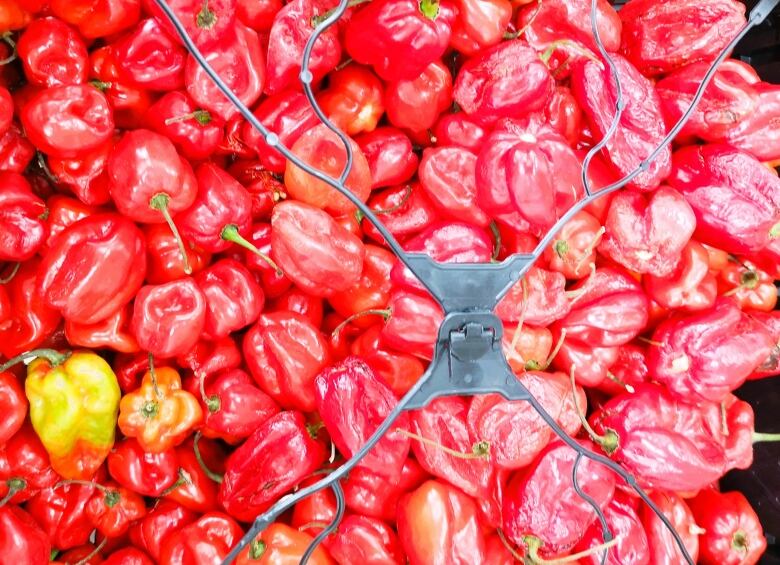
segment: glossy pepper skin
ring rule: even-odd
[[[105,37],[126,29],[139,21],[141,0],[81,0],[74,2],[67,0],[52,0],[51,5],[51,11],[58,17],[77,27],[82,36],[88,38]]]
[[[709,256],[706,249],[695,240],[691,240],[682,251],[680,260],[676,268],[666,276],[662,277],[647,275],[643,278],[643,287],[650,298],[663,307],[687,312],[709,309],[715,302],[718,292],[716,277],[709,269]]]
[[[588,527],[596,518],[593,508],[578,495],[573,486],[571,479],[576,453],[561,441],[553,441],[541,452],[526,473],[515,474],[504,492],[502,512],[504,532],[511,541],[520,546],[527,544],[525,536],[533,536],[541,541],[541,555],[554,555],[569,549],[582,539]],[[599,464],[582,461],[577,470],[578,482],[583,491],[591,497],[602,510],[612,501],[615,488],[615,475],[607,468]],[[596,447],[588,440],[579,440],[580,444],[589,449]],[[547,496],[554,491],[557,496]]]
[[[773,84],[767,83],[759,83],[755,85],[758,95],[758,105],[755,112],[748,117],[743,123],[729,132],[727,139],[730,144],[752,154],[761,160],[773,162],[780,159],[780,151],[777,147],[778,134],[777,129],[774,125],[780,110],[780,88]]]
[[[765,327],[740,310],[734,302],[726,297],[718,300],[711,309],[685,316],[675,316],[662,323],[653,334],[653,340],[663,344],[649,348],[648,366],[655,380],[665,385],[673,395],[680,399],[719,402],[730,392],[739,387],[744,381],[769,355],[776,342]]]
[[[673,492],[658,490],[650,493],[651,499],[661,511],[669,520],[675,529],[680,535],[686,549],[694,562],[698,561],[700,542],[695,520],[690,508],[682,498]],[[654,512],[647,505],[643,504],[640,509],[640,517],[648,537],[650,552],[650,562],[659,565],[673,565],[679,563],[683,558],[678,546],[669,531]]]
[[[205,472],[195,455],[192,441],[188,441],[176,448],[176,452],[179,465],[179,476],[169,492],[164,495],[167,500],[173,501],[198,514],[217,510],[219,506],[217,499],[219,485],[212,480]],[[217,473],[224,469],[224,451],[208,448],[214,444],[208,444],[206,440],[201,439],[199,443],[199,449],[201,457],[210,470]]]
[[[116,485],[112,482],[106,482],[102,488],[96,491],[86,505],[86,512],[98,532],[103,536],[112,538],[120,536],[126,533],[132,522],[143,517],[146,513],[145,499],[137,493]]]
[[[93,486],[78,484],[65,484],[41,490],[27,502],[26,509],[47,534],[54,548],[61,550],[69,549],[87,543],[94,527],[89,517],[85,511],[86,504],[92,496],[95,490]]]
[[[357,515],[351,515],[344,518],[340,525],[339,531],[333,539],[328,541],[327,547],[328,551],[338,563],[366,562],[375,565],[399,565],[404,563],[404,557],[397,534],[392,528],[380,520]]]
[[[745,6],[733,0],[708,0],[703,2],[688,0],[682,2],[642,0],[633,0],[627,10],[619,12],[622,23],[622,50],[631,62],[644,73],[650,75],[667,73],[687,64],[699,61],[711,62],[716,56],[739,31],[745,22]],[[677,28],[681,17],[692,25],[682,32]],[[675,41],[668,41],[674,35]]]
[[[450,486],[438,481],[429,480],[399,500],[397,511],[397,522],[400,541],[406,555],[412,565],[464,565],[484,562],[484,538],[481,531],[476,505],[473,500],[454,487]],[[422,537],[419,532],[427,532]]]
[[[321,372],[315,380],[317,395],[317,407],[332,440],[344,457],[350,457],[361,448],[398,402],[388,386],[377,377],[365,362],[355,357],[348,357],[344,361]],[[397,478],[409,453],[410,438],[390,431],[358,464],[378,473]],[[403,416],[395,421],[394,428],[406,428],[409,419]]]
[[[65,84],[81,84],[86,82],[88,61],[87,49],[81,37],[66,23],[54,17],[48,17],[33,20],[19,37],[17,44],[17,52],[22,63],[26,77],[31,84],[48,87]]]
[[[326,115],[348,135],[353,136],[359,133],[373,131],[384,113],[383,94],[383,86],[381,82],[371,70],[358,65],[350,65],[344,68],[334,71],[329,76],[329,86],[321,93],[318,101]]]
[[[75,352],[60,364],[53,366],[47,358],[37,358],[28,365],[25,391],[30,404],[30,417],[33,426],[50,456],[52,468],[66,479],[88,480],[102,464],[113,445],[120,392],[116,377],[108,363],[96,354],[89,352]]]
[[[335,293],[327,300],[337,313],[346,317],[371,309],[383,308],[387,303],[393,286],[390,275],[396,260],[396,256],[383,247],[367,244],[365,248],[365,254],[361,278],[358,284],[347,290]],[[353,321],[359,324],[359,318]],[[321,325],[316,320],[315,325]]]
[[[45,218],[47,209],[45,202],[32,193],[32,188],[27,180],[20,173],[2,171],[0,175],[0,185],[2,189],[0,193],[0,261],[25,261],[34,255],[44,242],[48,234],[47,225]]]
[[[233,32],[236,19],[236,0],[212,0],[205,6],[197,0],[175,0],[169,4],[174,13],[180,18],[188,34],[198,48],[206,51],[211,47],[229,37]],[[153,0],[143,0],[144,8],[156,18],[167,34],[179,41],[179,37],[174,27],[164,13]]]
[[[51,544],[48,537],[29,514],[17,506],[6,505],[0,508],[0,552],[4,558],[17,563],[25,563],[31,565],[46,565],[49,561],[51,550]]]
[[[306,532],[298,530],[282,523],[274,523],[252,541],[246,549],[241,552],[236,560],[236,565],[277,565],[299,562],[314,538]],[[336,564],[324,547],[320,546],[313,553],[308,561],[312,565],[332,565]]]
[[[435,124],[440,114],[452,104],[452,77],[449,69],[441,62],[437,60],[428,65],[420,74],[412,78],[396,80],[387,84],[384,97],[388,119],[393,126],[419,133],[424,136],[428,135],[425,131]]]
[[[183,72],[186,59],[186,51],[173,40],[172,36],[164,32],[155,18],[147,18],[140,21],[134,29],[112,44],[113,56],[117,59],[120,76],[136,87],[152,90],[169,90],[180,89],[184,82]]]
[[[207,158],[213,154],[222,140],[223,130],[222,120],[196,105],[194,101],[183,91],[171,91],[164,95],[147,109],[144,119],[144,123],[146,127],[171,139],[180,153],[185,157],[192,160],[199,160]]]
[[[82,324],[92,324],[103,321],[117,313],[137,292],[143,281],[146,270],[146,248],[143,234],[134,223],[117,214],[96,214],[78,221],[64,230],[51,245],[39,267],[38,291],[48,306],[58,309],[66,320]]]
[[[171,282],[187,276],[181,253],[176,240],[168,226],[161,224],[146,224],[143,228],[147,249],[147,265],[146,282],[150,284],[159,284]],[[187,244],[187,252],[188,260],[193,276],[204,269],[211,262],[211,254],[201,248],[191,244]]]
[[[373,3],[354,14],[347,26],[345,36],[345,48],[351,57],[362,64],[371,65],[379,76],[386,81],[411,79],[419,75],[428,65],[442,56],[448,45],[456,13],[455,7],[446,0],[420,3],[409,0],[383,0]]]
[[[372,184],[371,189],[398,184],[408,181],[416,172],[418,163],[418,157],[413,151],[412,143],[408,136],[398,129],[387,126],[381,126],[354,138],[368,162]]]
[[[250,436],[227,460],[225,474],[220,486],[219,501],[229,514],[242,521],[250,521],[309,474],[319,468],[326,458],[325,450],[322,444],[314,438],[306,425],[303,415],[299,412],[285,411],[269,419]]]
[[[359,357],[365,361],[377,376],[381,377],[396,395],[400,397],[406,393],[422,375],[424,371],[424,367],[421,361],[414,356],[407,353],[392,351],[382,343],[381,336],[382,326],[372,326],[354,340],[350,348],[350,353]]]
[[[27,413],[28,403],[19,380],[12,372],[2,372],[0,375],[0,412],[5,416],[0,424],[0,445],[5,444],[22,426],[25,420]]]
[[[130,526],[129,535],[133,545],[142,549],[158,562],[159,560],[162,546],[168,538],[181,528],[195,521],[198,517],[195,511],[190,510],[171,500],[161,499],[147,512],[145,516]]]
[[[29,423],[25,423],[0,449],[0,496],[6,496],[12,488],[17,491],[8,503],[20,503],[29,499],[41,490],[52,486],[59,480],[59,476],[51,467],[46,450]]]
[[[758,251],[767,246],[780,229],[780,179],[751,155],[724,144],[709,144],[700,146],[691,146],[680,149],[673,156],[673,169],[667,182],[681,192],[693,209],[697,220],[696,237],[700,241],[731,253],[742,254]]]
[[[493,46],[501,41],[504,33],[512,17],[512,4],[506,0],[462,0],[456,3],[458,15],[452,27],[452,33],[449,44],[461,53],[470,56],[484,48]]]
[[[82,324],[66,321],[65,326],[66,338],[71,345],[93,349],[107,348],[126,353],[133,353],[139,351],[139,346],[129,328],[132,310],[130,304],[126,304],[110,317],[94,324]]]
[[[167,367],[161,367],[157,369],[152,369],[144,375],[140,388],[122,397],[119,407],[118,427],[126,437],[135,437],[144,451],[155,453],[163,452],[182,442],[202,420],[203,414],[196,397],[182,389],[180,376],[175,370]]]
[[[221,512],[209,512],[200,517],[197,521],[193,522],[174,532],[168,537],[162,547],[160,555],[160,562],[172,565],[219,565],[243,534],[243,530],[233,519]]]
[[[737,491],[729,492],[721,492],[711,489],[706,489],[690,500],[689,504],[698,526],[705,530],[700,536],[700,558],[703,565],[755,565],[766,549],[767,543],[757,515],[744,495]]]
[[[175,452],[172,448],[156,453],[146,450],[136,439],[129,437],[116,444],[107,457],[108,471],[112,478],[123,487],[145,496],[155,497],[159,496],[177,480],[178,462]]]
[[[158,357],[163,358],[175,357],[185,353],[195,345],[200,337],[206,321],[206,298],[192,278],[188,277],[161,285],[148,285],[141,288],[135,297],[133,317],[131,324],[133,332],[140,347]]]

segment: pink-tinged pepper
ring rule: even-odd
[[[237,16],[240,21],[245,25],[254,29],[259,32],[264,32],[270,30],[276,13],[282,8],[282,4],[281,0],[263,0],[259,2],[252,0],[237,0],[236,4]]]
[[[43,256],[59,234],[72,224],[101,210],[75,199],[63,195],[55,194],[47,199],[46,203],[49,213],[47,218],[48,226],[48,236],[41,249],[41,253]]]
[[[346,290],[358,282],[361,274],[365,249],[361,241],[342,227],[327,213],[304,203],[288,201],[275,206],[271,221],[272,229],[272,255],[286,275],[300,288],[316,296],[327,296],[336,291]]]
[[[433,133],[436,145],[448,147],[461,147],[469,150],[475,153],[478,153],[488,132],[488,131],[478,124],[466,117],[463,112],[458,112],[454,113],[448,113],[441,116],[434,126]]]
[[[424,366],[421,360],[410,354],[391,351],[382,343],[381,338],[382,328],[379,324],[368,329],[353,341],[350,350],[350,354],[359,356],[370,366],[373,371],[387,383],[396,395],[402,396],[414,385],[424,372]]]
[[[381,220],[390,232],[397,238],[406,239],[410,236],[419,232],[433,224],[440,216],[436,208],[418,182],[412,182],[405,185],[399,185],[379,192],[371,197],[368,202],[369,207],[375,211],[382,211]],[[370,222],[364,220],[361,225],[364,232],[371,239],[379,243],[384,243],[384,239]]]
[[[732,59],[728,59],[719,65],[701,100],[682,129],[679,134],[683,139],[693,136],[708,141],[723,141],[732,130],[739,129],[759,108],[759,95],[754,85],[760,80],[754,69],[746,63]],[[698,87],[710,66],[707,61],[688,65],[666,76],[655,85],[667,125],[670,129],[688,109]]]
[[[650,75],[667,73],[687,64],[702,61],[710,63],[741,29],[745,23],[745,5],[734,0],[686,0],[682,2],[646,0],[634,0],[619,12],[622,23],[622,50],[631,62],[644,73]],[[684,31],[679,29],[679,21],[691,22]]]
[[[144,118],[144,123],[146,127],[169,138],[184,157],[193,160],[199,160],[206,159],[214,153],[222,140],[223,134],[223,125],[221,120],[206,110],[199,108],[186,93],[179,91],[173,91],[167,93],[149,107]]]
[[[691,207],[680,193],[667,186],[662,186],[646,197],[638,191],[625,191],[613,196],[605,224],[605,234],[599,246],[600,251],[631,271],[660,277],[671,274],[680,261],[681,254],[694,232],[696,225],[696,218]]]
[[[203,330],[206,318],[206,298],[193,279],[189,277],[161,285],[148,285],[141,288],[135,298],[132,322],[132,329],[140,348],[160,358],[176,357],[186,352],[196,344]]]
[[[520,118],[543,108],[554,89],[554,81],[548,69],[533,49],[522,41],[506,41],[484,51],[468,60],[459,71],[453,92],[454,99],[469,118],[483,125],[489,125],[502,118]],[[519,73],[523,73],[524,80],[519,82],[512,79]]]
[[[182,23],[189,36],[198,48],[205,53],[211,48],[231,37],[235,32],[237,0],[209,0],[205,4],[200,0],[174,0],[167,3]],[[146,11],[155,17],[166,33],[180,42],[178,34],[169,19],[153,0],[144,0],[143,4]]]
[[[327,539],[326,546],[329,554],[339,563],[364,563],[368,565],[401,565],[406,562],[397,535],[392,528],[380,520],[360,515],[349,515],[342,520],[335,535]]]
[[[350,289],[333,294],[328,300],[330,304],[337,313],[345,317],[354,316],[364,311],[384,308],[388,302],[390,294],[393,289],[393,283],[390,279],[391,270],[397,259],[393,253],[382,247],[368,244],[365,246],[366,252],[360,282]],[[307,305],[314,300],[308,295],[302,293],[299,299],[292,302],[298,302],[299,308],[289,307],[287,309],[302,311],[300,310],[313,310]],[[318,315],[318,320],[312,319],[316,326],[321,326],[322,316],[321,300],[317,300],[314,310]],[[374,323],[376,319],[368,319],[361,321],[359,316],[351,321],[361,327]]]
[[[273,398],[277,403],[286,408],[294,408],[309,412],[313,411],[316,405],[315,378],[329,363],[330,355],[327,341],[323,334],[307,319],[298,313],[281,311],[261,315],[257,323],[246,333],[243,343],[244,358],[252,376],[263,391]]]
[[[385,103],[388,119],[393,126],[415,132],[424,132],[435,124],[440,114],[452,104],[452,78],[448,68],[438,60],[431,63],[418,74],[411,78],[396,80],[388,83],[385,92]]]
[[[597,387],[611,396],[621,394],[626,391],[631,391],[635,387],[650,380],[647,362],[647,353],[645,348],[633,343],[629,343],[618,347],[616,360],[609,369],[605,379]]]
[[[418,158],[414,152],[411,140],[401,131],[393,127],[385,126],[362,134],[354,139],[360,148],[368,163],[372,182],[372,189],[404,183],[412,178],[417,170]]]
[[[686,311],[704,310],[710,308],[715,302],[717,295],[717,283],[715,275],[709,271],[709,258],[706,248],[694,240],[690,240],[682,251],[680,259],[675,269],[666,276],[660,277],[649,274],[643,277],[643,286],[649,297],[664,308]]]
[[[117,62],[121,76],[134,86],[150,90],[159,90],[164,91],[181,89],[184,85],[184,69],[186,58],[186,50],[173,40],[172,36],[165,32],[156,18],[148,18],[140,21],[133,31],[112,45],[113,55]]]
[[[240,540],[244,532],[241,526],[223,512],[209,511],[193,522],[180,529],[174,530],[162,546],[160,553],[159,563],[182,564],[196,563],[206,565],[216,565],[222,562],[229,552]]]
[[[512,17],[512,4],[507,0],[461,0],[456,3],[458,11],[458,15],[452,27],[452,35],[450,39],[450,46],[464,55],[471,56],[483,49],[497,44],[502,41],[508,25]]]
[[[565,139],[556,131],[539,119],[532,118],[518,121],[506,119],[499,122],[486,141],[478,157],[476,167],[476,182],[479,201],[484,211],[491,215],[506,214],[519,214],[521,220],[541,229],[548,229],[578,200],[581,193],[581,166],[578,158]]]
[[[740,386],[744,381],[768,356],[776,343],[765,327],[740,310],[731,299],[719,299],[711,309],[690,315],[678,315],[662,323],[653,334],[654,345],[649,350],[648,364],[654,380],[666,385],[671,392],[679,398],[705,400],[716,402],[723,400],[727,394]]]
[[[737,262],[731,262],[719,272],[719,289],[721,294],[733,298],[741,310],[753,312],[758,311],[771,312],[775,308],[778,298],[778,290],[774,283],[774,278],[747,260]]]
[[[28,181],[20,174],[13,172],[0,172],[0,184],[3,188],[0,192],[0,261],[25,261],[34,255],[44,242],[47,237],[47,224],[45,219],[47,215],[47,207],[43,200],[34,194]]]
[[[221,439],[232,444],[236,444],[251,435],[260,425],[279,412],[279,408],[271,398],[256,386],[251,377],[241,369],[230,369],[203,378],[203,395],[199,391],[200,379],[197,375],[188,381],[187,387],[190,392],[201,399],[201,405],[204,415],[204,421],[200,430],[205,437]]]
[[[568,374],[574,369],[577,384],[590,387],[599,386],[608,375],[610,368],[616,363],[620,349],[614,346],[610,347],[595,347],[585,342],[566,339],[558,327],[554,329],[553,338],[556,343],[561,342],[562,344],[557,354],[553,359],[551,364],[556,369]]]
[[[341,454],[348,458],[360,449],[397,404],[397,399],[388,386],[377,377],[365,362],[355,357],[349,357],[337,365],[328,368],[319,374],[315,380],[317,403],[317,409],[332,440]],[[386,434],[358,465],[397,480],[408,455],[410,442],[407,436],[395,431],[396,427],[405,430],[408,426],[408,418],[404,415],[395,421],[393,430]]]
[[[374,473],[365,468],[358,467],[352,470],[342,484],[344,488],[346,505],[349,510],[358,514],[383,520],[391,523],[395,518],[397,504],[400,497],[421,485],[429,476],[413,458],[408,458],[405,463],[399,480],[395,482],[388,480],[385,476]],[[333,501],[335,509],[335,498]]]
[[[495,312],[504,322],[517,323],[522,319],[524,324],[539,327],[545,327],[567,315],[571,311],[572,301],[565,295],[566,280],[563,274],[546,270],[534,265],[520,282],[515,284],[497,305]]]
[[[646,533],[638,515],[632,500],[625,495],[618,492],[610,503],[604,510],[604,516],[613,538],[617,540],[617,544],[609,549],[609,555],[604,565],[637,565],[649,563],[651,551]],[[584,536],[575,549],[577,551],[586,551],[604,543],[603,528],[598,520],[589,527]],[[589,565],[601,565],[603,551],[598,551],[588,556],[582,563]]]
[[[752,318],[762,325],[766,331],[770,334],[775,342],[775,344],[770,353],[761,364],[747,379],[750,380],[762,378],[775,375],[780,373],[780,312],[774,311],[770,313],[756,312],[750,314]]]
[[[118,214],[105,213],[92,215],[77,222],[65,229],[52,244],[39,267],[40,278],[38,282],[39,293],[47,305],[60,311],[66,320],[81,324],[93,324],[110,318],[131,300],[141,286],[146,272],[146,249],[143,233],[134,223]]]
[[[132,312],[132,306],[129,302],[123,306],[112,315],[104,320],[91,324],[82,324],[66,320],[65,325],[65,332],[68,342],[72,345],[90,349],[98,349],[105,348],[124,353],[134,353],[139,351],[139,347],[130,329],[130,323]]]
[[[722,442],[725,447],[728,468],[747,469],[752,465],[754,452],[753,447],[754,442],[761,441],[761,435],[755,431],[755,418],[753,410],[750,404],[731,394],[719,405],[712,405],[708,407],[713,420],[720,415],[720,429],[722,437]]]
[[[726,470],[727,460],[719,418],[712,419],[712,409],[719,410],[716,404],[707,404],[704,408],[676,399],[664,388],[658,385],[646,384],[634,387],[634,393],[626,392],[609,400],[590,418],[594,431],[602,436],[596,439],[608,454],[618,462],[644,486],[683,492],[695,491],[717,480]],[[651,458],[646,457],[649,452],[655,455]]]
[[[564,86],[557,86],[544,109],[544,115],[551,126],[563,136],[572,146],[576,145],[579,140],[583,127],[583,114],[578,104],[576,99],[569,88]]]
[[[432,358],[434,345],[443,316],[442,308],[432,299],[414,292],[405,290],[396,290],[391,296],[388,306],[391,313],[387,322],[381,332],[382,341],[395,350],[408,353],[428,360]]]
[[[713,489],[706,489],[690,500],[689,504],[698,525],[703,531],[700,538],[700,562],[704,565],[755,565],[759,560],[766,549],[767,543],[759,518],[744,495],[738,491],[728,492],[719,492]]]
[[[680,536],[689,555],[694,562],[698,562],[701,528],[697,526],[692,512],[684,500],[678,495],[670,491],[653,491],[649,494],[653,502],[669,520]],[[649,506],[642,504],[640,510],[640,516],[648,539],[650,552],[650,562],[654,565],[676,565],[684,560],[677,543],[668,529]]]
[[[412,440],[412,449],[417,460],[424,469],[435,476],[457,487],[467,494],[476,498],[485,497],[489,493],[495,469],[490,460],[490,445],[481,438],[471,438],[467,424],[469,404],[466,399],[458,397],[447,397],[432,401],[428,406],[413,413],[411,418]]]
[[[592,506],[575,491],[572,481],[572,474],[577,453],[559,439],[549,444],[525,473],[518,473],[511,479],[503,496],[503,530],[507,537],[517,545],[527,547],[531,555],[551,556],[564,553],[576,545],[585,534],[587,529],[597,518]],[[603,511],[610,503],[615,492],[616,478],[612,471],[600,464],[584,458],[577,468],[578,485]],[[582,446],[592,450],[596,446],[586,440],[578,440]]]
[[[296,90],[300,88],[299,76],[301,69],[301,61],[304,49],[315,28],[315,18],[327,12],[333,5],[323,0],[293,0],[276,13],[268,37],[267,81],[264,92],[270,96],[291,88]],[[336,25],[332,26],[318,37],[311,54],[309,70],[312,74],[313,84],[319,82],[325,75],[336,67],[341,59],[341,46]]]
[[[660,108],[660,101],[651,81],[643,76],[629,61],[620,56],[613,56],[620,81],[624,107],[619,125],[606,144],[605,153],[613,167],[622,177],[632,172],[653,152],[667,133]],[[572,78],[572,90],[584,112],[596,140],[601,140],[609,129],[614,117],[617,93],[614,80],[609,66],[598,61],[587,59],[575,67]],[[667,145],[649,166],[647,170],[635,177],[630,184],[642,190],[653,190],[668,176],[671,168],[671,151]]]
[[[251,106],[259,99],[265,84],[265,57],[257,33],[237,22],[235,33],[231,38],[217,44],[204,53],[206,60],[245,105]],[[238,109],[221,93],[192,55],[188,55],[184,75],[187,93],[200,106],[226,122],[238,114]]]
[[[777,238],[780,231],[780,179],[759,161],[749,154],[722,144],[685,147],[675,152],[673,159],[674,167],[668,181],[670,185],[682,192],[695,212],[697,221],[696,236],[700,241],[731,253],[741,254],[758,251],[767,246],[771,239]]]
[[[381,0],[372,3],[354,14],[347,25],[345,36],[345,49],[352,58],[360,63],[372,66],[377,74],[386,81],[393,81],[413,79],[422,73],[428,65],[437,60],[443,55],[448,45],[456,13],[455,7],[446,0],[427,0],[420,2],[409,0]]]
[[[467,565],[484,562],[484,539],[478,517],[478,509],[473,500],[458,489],[438,481],[431,480],[426,482],[414,491],[405,496],[398,502],[397,521],[400,541],[409,561],[413,565],[427,565],[438,564]],[[422,537],[419,532],[427,532]]]
[[[486,213],[480,209],[477,199],[476,176],[477,156],[469,150],[458,147],[439,147],[425,149],[418,172],[421,185],[443,214],[449,215],[457,220],[480,226],[486,226],[490,221]]]
[[[203,339],[199,340],[195,346],[183,354],[177,357],[176,362],[181,368],[188,369],[198,376],[207,376],[226,370],[238,368],[242,363],[241,353],[235,340],[229,336],[212,341]]]
[[[545,250],[544,257],[548,264],[549,269],[563,274],[567,279],[582,279],[591,273],[591,264],[595,264],[596,256],[596,248],[601,239],[604,231],[598,219],[584,209],[574,215],[559,231],[552,245]]]
[[[319,468],[326,459],[325,447],[316,438],[312,428],[307,426],[304,416],[299,412],[287,411],[272,417],[256,430],[227,460],[225,473],[219,490],[219,500],[228,513],[242,521],[251,521],[280,497],[294,487],[305,477]]]
[[[31,22],[17,40],[16,51],[24,69],[25,75],[30,84],[47,87],[68,84],[83,84],[87,77],[87,48],[78,33],[63,21],[53,17],[44,17]]]
[[[740,149],[750,153],[760,160],[774,162],[780,159],[780,150],[778,146],[780,142],[780,134],[776,125],[780,115],[780,89],[777,85],[766,83],[755,84],[755,88],[758,93],[758,103],[756,109],[740,124],[728,132],[726,138],[728,143]]]
[[[403,244],[406,252],[427,254],[439,263],[489,263],[493,252],[493,243],[486,230],[464,223],[453,223],[437,223]],[[397,285],[408,288],[424,291],[424,285],[397,259],[391,273],[391,280]]]

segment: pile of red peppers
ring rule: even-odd
[[[154,0],[0,0],[0,502],[0,562],[32,565],[218,565],[254,519],[286,494],[314,482],[358,450],[426,369],[443,312],[346,197],[280,156],[209,80]],[[504,350],[514,373],[566,432],[631,472],[679,533],[692,559],[705,565],[753,565],[767,548],[759,519],[741,492],[720,492],[717,482],[727,471],[751,466],[754,442],[779,438],[754,430],[754,414],[737,390],[746,380],[772,378],[780,372],[780,312],[776,309],[780,254],[780,85],[764,83],[748,64],[727,58],[677,139],[623,190],[596,200],[565,223],[539,261],[496,308],[505,325]],[[534,249],[540,239],[584,194],[581,173],[584,156],[610,129],[618,95],[590,28],[591,0],[353,0],[346,15],[321,35],[310,54],[315,97],[324,114],[348,136],[354,160],[345,185],[372,208],[404,248],[446,262],[493,262]],[[603,512],[613,537],[605,543],[601,523],[571,482],[575,457],[528,404],[493,395],[442,398],[402,417],[343,483],[347,515],[308,560],[312,565],[476,565],[599,563],[606,548],[610,565],[680,564],[683,556],[659,517],[617,475],[591,460],[580,463],[577,483]],[[709,65],[745,22],[745,7],[735,0],[630,0],[618,13],[607,0],[596,0],[598,32],[621,80],[623,112],[616,130],[587,169],[588,182],[597,191],[636,169],[686,110]],[[317,117],[298,80],[305,43],[337,3],[330,0],[168,0],[206,60],[268,129],[302,161],[336,178],[346,163],[345,146]],[[302,501],[252,541],[237,558],[242,565],[294,564],[337,513],[334,495],[326,490]]]

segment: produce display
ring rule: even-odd
[[[752,466],[754,443],[780,440],[776,430],[755,430],[753,410],[737,390],[747,381],[780,375],[780,177],[780,90],[738,59],[715,59],[778,2],[764,0],[751,12],[735,0],[631,0],[618,10],[606,0],[351,0],[345,13],[327,0],[0,0],[0,445],[0,562],[18,565],[207,565],[224,563],[234,548],[240,565],[505,565],[513,564],[755,565],[768,548],[760,520],[744,494],[718,487],[726,472]],[[391,247],[395,244],[443,263],[497,263],[521,253],[539,257],[494,309],[503,326],[502,349],[513,375],[578,446],[621,466],[647,494],[647,501],[615,470],[572,449],[528,402],[499,394],[449,395],[403,413],[337,486],[303,497],[256,534],[249,527],[284,497],[313,486],[359,452],[429,367],[445,312]],[[383,233],[334,183],[370,208],[389,232]],[[253,114],[248,116],[220,90],[203,61]],[[684,117],[672,144],[663,141]],[[286,147],[306,169],[283,157]]]

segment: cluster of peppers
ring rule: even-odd
[[[250,523],[285,494],[313,482],[361,446],[426,369],[443,312],[345,197],[281,157],[214,86],[153,0],[17,0],[0,2],[0,311],[0,408],[0,554],[6,563],[79,565],[218,564]],[[766,84],[743,62],[726,59],[680,136],[623,191],[596,201],[568,221],[533,268],[496,308],[505,325],[504,349],[513,371],[566,432],[630,470],[678,531],[690,555],[703,564],[755,564],[767,546],[757,516],[740,492],[719,492],[718,479],[729,470],[750,467],[754,442],[777,438],[754,432],[752,408],[733,394],[745,380],[777,376],[780,342],[775,282],[780,274],[780,135],[780,86]],[[584,154],[610,129],[618,93],[590,29],[591,0],[352,0],[348,14],[315,42],[310,61],[317,101],[325,114],[349,136],[354,160],[345,185],[372,208],[407,251],[427,253],[440,262],[489,262],[532,250],[542,235],[584,194],[580,176]],[[659,517],[607,468],[587,460],[578,467],[578,485],[603,511],[614,538],[607,542],[593,510],[571,482],[575,453],[558,439],[529,405],[493,395],[443,398],[402,417],[343,483],[348,514],[308,562],[317,565],[597,563],[607,547],[610,565],[681,564],[682,555]],[[745,22],[744,6],[734,0],[630,0],[618,14],[606,0],[596,0],[598,33],[621,78],[623,114],[615,133],[587,170],[594,191],[637,168],[685,111],[710,63]],[[318,0],[170,0],[170,5],[208,61],[262,123],[303,161],[337,178],[347,160],[342,140],[321,123],[298,84],[304,45],[336,3]],[[313,539],[336,516],[336,499],[328,490],[306,499],[252,541],[237,559],[243,565],[297,563]]]

